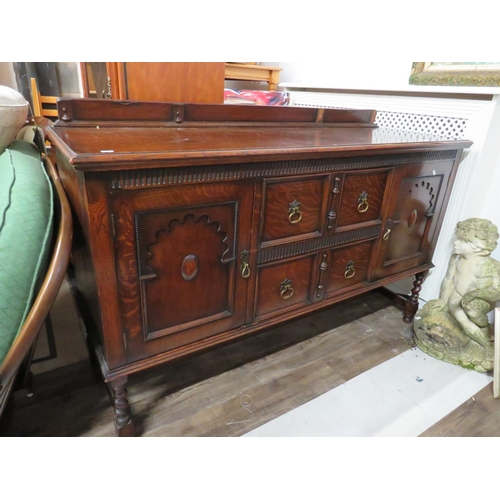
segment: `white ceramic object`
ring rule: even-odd
[[[29,104],[19,92],[8,87],[0,85],[0,154],[8,147],[15,138],[17,134],[25,124],[27,119]]]

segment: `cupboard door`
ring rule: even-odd
[[[247,287],[250,275],[240,272],[248,258],[250,243],[253,183],[244,182],[226,183],[129,191],[125,197],[116,192],[113,204],[115,224],[115,243],[118,266],[117,273],[126,348],[129,360],[179,347],[241,325],[245,319]]]
[[[379,278],[387,276],[431,263],[432,254],[435,246],[439,231],[438,222],[443,222],[440,216],[445,200],[450,195],[447,191],[451,170],[450,160],[406,165],[396,169],[387,218],[383,221],[381,235],[379,242],[378,257],[374,272],[374,278]]]

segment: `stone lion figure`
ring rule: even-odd
[[[416,313],[413,326],[417,346],[423,351],[436,358],[481,372],[493,370],[494,360],[493,328],[488,319],[488,313],[500,299],[500,263],[489,255],[496,248],[499,234],[496,226],[486,219],[472,218],[458,223],[456,229],[455,253],[451,257],[446,275],[442,283],[439,298],[428,302]]]

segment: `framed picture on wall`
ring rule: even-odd
[[[496,87],[500,86],[500,62],[413,62],[410,76],[409,83],[415,85],[446,86]]]

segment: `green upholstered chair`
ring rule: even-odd
[[[23,140],[15,140],[0,156],[0,416],[4,410],[22,366],[28,369],[38,334],[54,302],[65,275],[71,250],[72,228],[71,212],[66,195],[55,168],[48,158],[38,150],[33,143]]]

